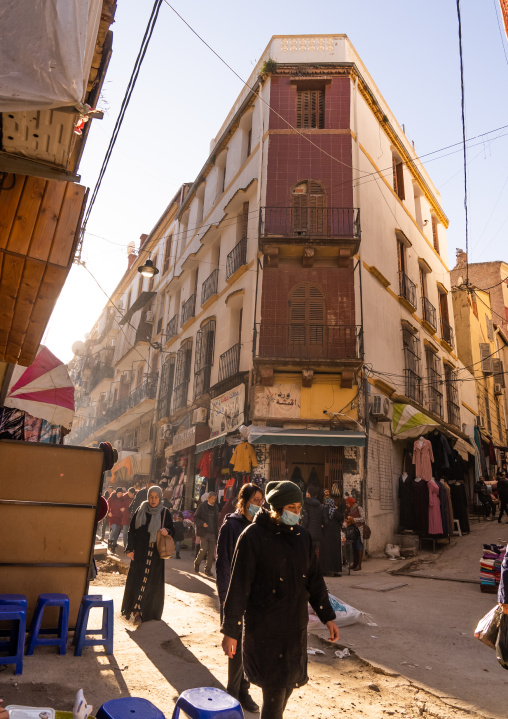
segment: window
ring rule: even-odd
[[[394,156],[392,160],[393,172],[393,189],[401,201],[405,199],[404,183],[403,168],[403,163]]]
[[[293,187],[292,192],[292,225],[293,233],[298,236],[313,235],[321,235],[325,234],[327,228],[326,213],[326,194],[324,188],[319,182],[312,180],[306,180]]]
[[[495,398],[496,411],[497,423],[499,438],[500,443],[502,444],[503,442],[503,430],[501,418],[500,405],[499,398]]]
[[[289,340],[291,345],[296,345],[306,349],[322,347],[324,343],[325,324],[326,312],[324,292],[316,285],[307,283],[296,286],[292,291],[289,299],[290,314]]]
[[[248,231],[249,211],[249,202],[244,202],[242,208],[242,212],[238,214],[237,219],[237,241],[242,239],[247,238]]]
[[[486,313],[485,318],[487,334],[487,338],[491,341],[494,341],[493,326],[493,321]]]
[[[397,251],[399,275],[399,296],[406,299],[415,310],[417,305],[416,290],[416,284],[410,279],[406,273],[406,244],[398,238],[397,243]]]
[[[164,274],[168,271],[170,263],[171,254],[172,246],[172,239],[173,239],[172,235],[169,235],[166,240],[164,255],[162,274]]]
[[[143,381],[144,363],[142,363],[138,368],[136,378],[136,386],[137,386],[141,385]]]
[[[169,417],[171,412],[171,402],[173,390],[173,385],[175,369],[175,357],[171,355],[165,362],[162,368],[160,389],[157,410],[158,421],[164,417]]]
[[[489,433],[492,433],[492,428],[490,408],[489,395],[487,390],[485,390],[484,395],[485,412],[487,425],[487,429]]]
[[[426,355],[428,389],[427,398],[427,405],[430,411],[442,417],[443,408],[442,403],[443,396],[441,390],[441,381],[440,365],[438,355],[428,346],[425,351]]]
[[[438,221],[436,217],[437,216],[431,215],[432,230],[433,244],[434,248],[439,255],[439,247],[438,226]]]
[[[307,128],[324,129],[324,124],[325,93],[324,89],[316,89],[312,90],[309,89],[305,90],[297,90],[297,117],[296,128]]]
[[[216,322],[213,318],[202,325],[196,336],[195,367],[194,396],[198,397],[210,388],[210,379],[214,356]]]
[[[144,278],[143,275],[140,275],[138,281],[138,289],[137,296],[139,299],[139,297],[143,291]]]
[[[188,339],[183,342],[177,353],[173,397],[173,411],[187,406],[188,384],[190,377],[192,354],[192,339]]]
[[[446,362],[444,366],[445,384],[446,394],[448,423],[460,428],[460,410],[456,376],[452,368]]]
[[[421,362],[419,335],[413,333],[408,327],[403,327],[403,344],[405,372],[405,395],[413,399],[421,404],[423,400],[422,391]]]
[[[480,343],[480,351],[481,371],[486,375],[492,375],[494,370],[493,365],[493,361],[491,347],[489,343]]]
[[[441,326],[441,337],[449,346],[453,347],[453,329],[449,321],[448,302],[448,298],[446,292],[439,291],[439,303]]]
[[[250,128],[247,132],[247,157],[249,157],[252,151],[252,128]]]

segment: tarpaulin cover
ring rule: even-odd
[[[45,0],[39,3],[32,0],[3,0],[0,4],[0,112],[8,112],[46,109],[76,105],[84,100],[98,33],[103,0]]]

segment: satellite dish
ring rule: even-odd
[[[81,356],[83,355],[85,348],[85,343],[81,341],[77,340],[79,341],[74,342],[71,349],[74,355]]]
[[[135,254],[135,245],[134,241],[132,241],[128,244],[127,249],[127,254],[130,255]]]

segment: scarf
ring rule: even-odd
[[[150,506],[148,499],[142,502],[136,514],[135,527],[137,529],[144,525],[147,519],[147,515],[150,516],[150,520],[148,528],[149,536],[149,543],[152,544],[156,542],[157,532],[162,528],[162,512],[164,508],[162,500],[162,491],[160,487],[156,486],[151,486],[148,491],[147,496],[149,496],[151,492],[156,492],[159,497],[159,504],[155,507]]]
[[[336,509],[334,500],[332,498],[328,498],[325,502],[325,507],[327,507],[329,512],[329,515],[330,519],[333,518],[333,515]]]

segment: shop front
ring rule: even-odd
[[[174,510],[194,509],[195,479],[195,454],[196,444],[205,441],[209,436],[209,427],[203,424],[197,424],[187,428],[181,427],[175,434],[171,445],[165,448],[166,466],[162,477],[168,481],[168,489],[171,493],[170,498]]]

